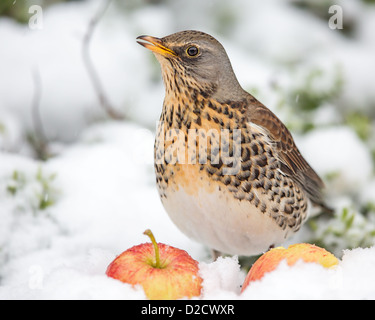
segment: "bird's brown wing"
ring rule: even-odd
[[[275,146],[280,163],[280,168],[282,172],[289,176],[295,181],[299,183],[306,191],[311,201],[317,205],[324,207],[324,202],[322,198],[322,188],[324,187],[324,183],[303,157],[295,144],[291,134],[284,124],[268,109],[260,103],[256,101],[249,110],[248,115],[250,121],[266,131],[270,139]]]

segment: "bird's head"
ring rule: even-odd
[[[224,48],[221,43],[211,36],[205,33],[197,31],[182,31],[162,38],[158,38],[149,36],[142,36],[138,37],[138,43],[150,50],[154,53],[161,65],[162,69],[163,77],[166,87],[171,89],[175,86],[181,86],[192,89],[198,89],[211,90],[212,94],[218,95],[217,98],[222,98],[229,99],[234,95],[239,96],[237,91],[242,90],[233,71],[230,61]]]

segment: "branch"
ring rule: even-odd
[[[34,93],[32,101],[32,110],[31,108],[33,124],[35,133],[35,140],[30,136],[30,140],[36,152],[39,159],[44,160],[48,159],[48,140],[46,136],[40,113],[40,103],[42,95],[42,85],[39,71],[36,67],[32,72],[33,81],[34,85]]]
[[[83,40],[82,54],[84,63],[92,83],[95,91],[98,97],[100,104],[110,117],[117,120],[123,120],[125,117],[116,111],[111,104],[104,91],[104,89],[97,72],[91,59],[89,49],[92,38],[95,30],[98,24],[103,17],[110,5],[113,0],[106,0],[103,5],[91,20],[89,24],[88,28]]]

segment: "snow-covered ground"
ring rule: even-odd
[[[144,299],[142,289],[129,287],[105,276],[107,265],[121,252],[148,239],[141,233],[149,227],[159,241],[183,249],[200,262],[200,269],[204,282],[203,299],[319,298],[328,299],[375,299],[375,247],[369,248],[375,244],[375,186],[373,152],[374,119],[360,117],[360,129],[369,124],[367,136],[360,138],[356,124],[346,119],[352,113],[374,117],[375,103],[375,39],[372,32],[375,19],[375,6],[367,6],[356,0],[336,1],[355,25],[351,38],[328,27],[328,22],[280,0],[254,1],[171,1],[161,6],[111,6],[95,33],[91,49],[92,57],[108,96],[115,107],[130,119],[123,122],[106,120],[82,62],[82,40],[89,21],[102,2],[98,0],[54,5],[44,10],[43,30],[32,30],[9,19],[0,18],[0,38],[5,45],[0,52],[0,299]],[[236,257],[211,262],[207,248],[186,238],[172,223],[163,209],[155,187],[153,167],[153,133],[160,111],[164,92],[159,69],[151,54],[136,44],[135,37],[142,34],[163,36],[182,29],[198,29],[216,35],[226,47],[240,82],[281,117],[294,131],[297,143],[305,157],[327,182],[327,197],[337,213],[329,222],[316,219],[314,227],[305,227],[292,242],[314,240],[329,246],[340,259],[339,267],[331,271],[318,266],[300,263],[293,267],[283,266],[240,294],[240,287],[245,277]],[[39,108],[44,129],[54,156],[44,163],[35,160],[26,136],[35,132],[32,115],[35,69],[40,76],[42,95]],[[305,118],[299,118],[288,105],[290,96],[304,86],[317,95],[332,87],[339,76],[343,81],[340,92],[333,98],[324,98],[320,105]],[[308,118],[314,128],[304,135],[299,125]],[[316,69],[323,70],[310,84],[307,79]],[[299,102],[299,92],[292,100]]]

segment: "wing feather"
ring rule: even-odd
[[[322,190],[325,184],[304,158],[301,154],[296,145],[291,134],[284,124],[277,118],[277,116],[259,102],[254,103],[252,98],[252,106],[248,111],[248,120],[264,129],[267,133],[271,142],[275,145],[280,163],[281,164],[280,169],[303,187],[306,191],[311,201],[318,205],[324,206],[324,202],[322,198]]]

